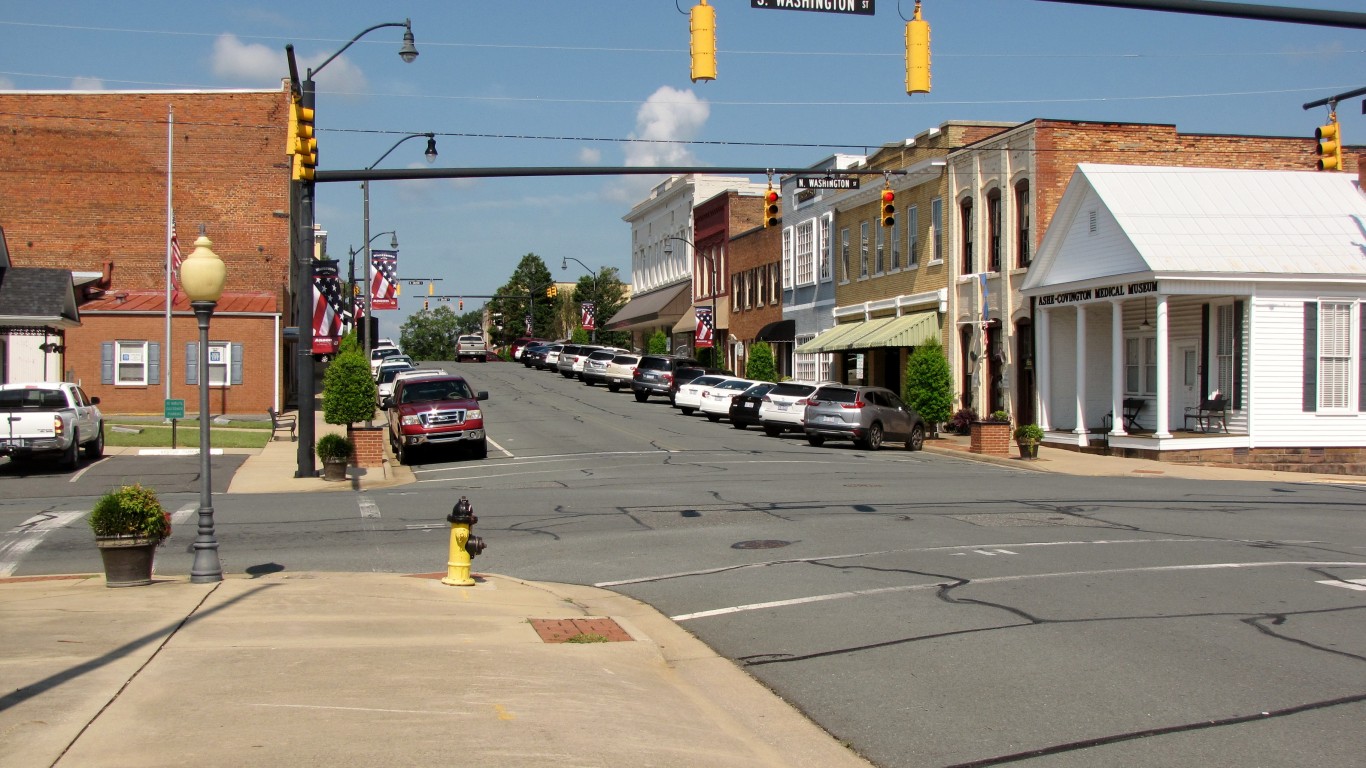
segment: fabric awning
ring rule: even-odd
[[[685,282],[633,297],[602,326],[606,330],[630,330],[647,327],[652,325],[673,324],[683,313],[690,298],[690,283]]]
[[[798,346],[794,351],[798,354],[820,353],[844,348],[835,346],[842,338],[856,332],[865,323],[851,323],[843,325],[838,325],[820,334],[813,339]]]
[[[693,306],[689,306],[677,323],[675,323],[672,329],[673,333],[694,333],[696,330],[696,315]]]
[[[782,342],[792,342],[795,338],[795,319],[786,319],[767,324],[757,333],[755,339],[759,341]]]
[[[854,349],[870,349],[880,347],[914,347],[938,336],[940,332],[937,313],[927,312],[896,317],[884,318],[838,326],[797,347],[795,352],[801,354],[840,351]]]

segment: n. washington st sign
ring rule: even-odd
[[[875,16],[875,0],[751,0],[751,8],[781,10],[811,11]]]

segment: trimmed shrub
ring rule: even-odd
[[[377,387],[371,373],[369,363],[359,351],[352,351],[338,356],[330,363],[324,376],[322,402],[324,418],[327,423],[348,425],[371,419],[376,407]]]
[[[766,342],[755,342],[750,345],[748,357],[746,361],[745,377],[756,381],[777,382],[777,374],[771,346]]]
[[[935,338],[930,342],[915,348],[908,359],[902,394],[902,398],[929,424],[936,430],[938,425],[950,419],[952,400],[951,372],[942,347]]]
[[[89,523],[96,537],[130,537],[163,540],[171,534],[170,513],[163,507],[153,490],[138,484],[120,486],[104,494],[96,503],[89,516]]]

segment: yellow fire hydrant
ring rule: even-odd
[[[471,558],[481,553],[486,547],[481,537],[471,535],[471,527],[478,522],[478,518],[472,513],[472,506],[466,497],[462,496],[453,508],[447,519],[451,524],[451,535],[447,575],[441,580],[444,584],[454,586],[473,586],[477,583],[471,576]]]

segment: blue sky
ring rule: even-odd
[[[0,13],[0,89],[43,90],[84,89],[274,88],[287,73],[283,46],[292,42],[301,66],[315,65],[369,25],[411,18],[420,57],[409,65],[397,57],[402,28],[374,30],[318,74],[318,134],[322,169],[367,168],[405,133],[438,133],[439,167],[609,165],[806,166],[834,152],[862,152],[952,119],[1023,121],[1036,118],[1173,123],[1182,132],[1310,137],[1327,109],[1302,110],[1302,103],[1366,86],[1366,31],[1079,6],[1033,0],[923,0],[921,12],[932,28],[933,91],[912,97],[904,94],[903,27],[913,1],[877,0],[876,16],[752,9],[745,0],[711,0],[717,12],[718,79],[693,85],[688,78],[688,9],[697,0],[448,0],[444,2],[91,2],[9,3]],[[438,292],[487,294],[501,285],[525,253],[540,254],[558,278],[576,280],[582,269],[558,270],[562,256],[617,268],[630,280],[630,231],[621,219],[657,177],[571,177],[385,182],[371,184],[371,233],[397,229],[402,277],[442,277]],[[331,256],[342,258],[364,238],[359,184],[319,184],[317,220],[329,232]],[[1360,98],[1341,104],[1339,116],[1347,144],[1366,144]],[[423,166],[424,141],[413,139],[389,154],[381,167]],[[421,303],[420,290],[407,289],[396,312],[380,313],[387,334]],[[1275,5],[1362,12],[1361,0],[1281,1]]]

